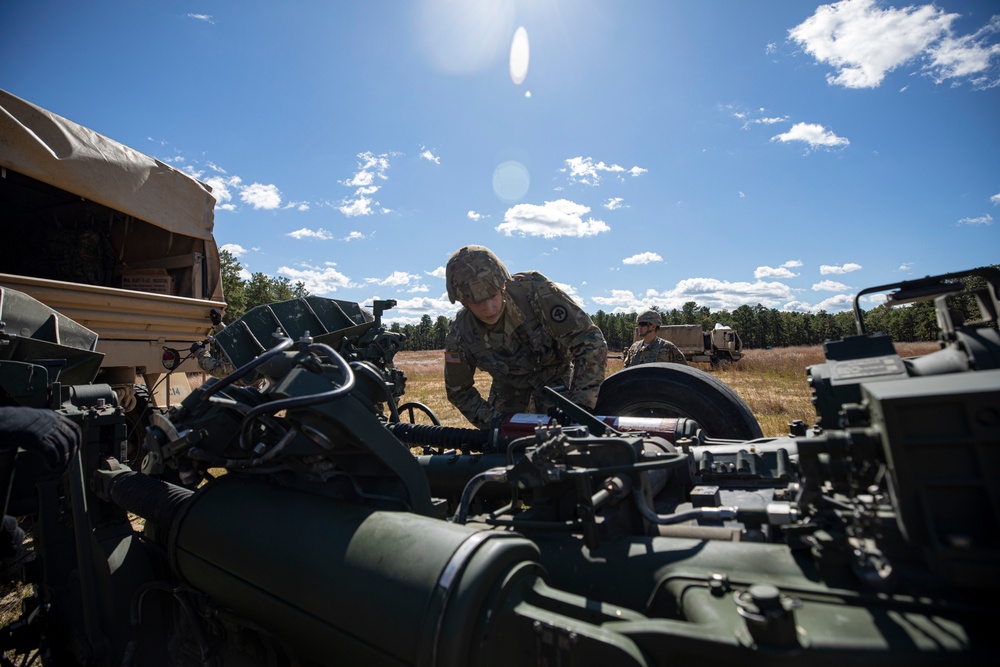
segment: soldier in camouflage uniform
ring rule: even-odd
[[[235,367],[224,352],[215,345],[214,335],[209,337],[205,341],[193,344],[190,351],[197,353],[197,362],[202,371],[214,377],[223,378],[235,371]],[[213,325],[212,330],[213,334],[219,333],[227,327],[222,320],[222,314],[214,308],[210,312],[210,318]]]
[[[545,414],[551,405],[542,392],[543,387],[567,386],[569,399],[590,410],[595,405],[600,385],[605,376],[607,345],[601,331],[574,301],[541,273],[532,271],[511,275],[494,253],[482,246],[465,246],[453,254],[446,267],[447,290],[451,302],[460,301],[464,307],[456,316],[448,331],[445,344],[445,385],[449,400],[478,428],[488,428],[498,415],[515,412]],[[474,375],[478,368],[487,371],[493,379],[488,399],[484,399],[475,386]]]
[[[668,362],[688,365],[684,355],[675,344],[657,336],[657,332],[662,323],[662,318],[658,312],[650,310],[640,314],[637,320],[637,331],[640,338],[625,352],[623,364],[624,368],[644,363],[657,362]]]

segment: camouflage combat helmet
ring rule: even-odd
[[[660,313],[653,310],[648,310],[638,315],[637,322],[647,322],[658,327],[662,325],[662,319]]]
[[[511,275],[505,266],[494,253],[484,246],[470,245],[461,248],[452,255],[446,266],[446,282],[448,296],[451,302],[476,303],[490,298],[500,290],[506,281],[511,280]]]

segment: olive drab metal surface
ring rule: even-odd
[[[553,412],[504,415],[482,430],[401,420],[402,379],[390,360],[399,343],[379,320],[388,303],[374,302],[371,319],[356,305],[299,299],[250,314],[226,328],[238,368],[195,389],[179,406],[154,418],[145,433],[142,472],[121,464],[127,424],[108,385],[36,382],[12,392],[0,381],[2,409],[26,410],[25,396],[77,426],[78,440],[55,457],[43,431],[0,424],[0,497],[5,499],[3,575],[31,584],[19,616],[0,629],[0,650],[11,660],[53,665],[276,667],[287,665],[714,665],[993,665],[1000,589],[1000,335],[994,327],[1000,306],[1000,270],[976,270],[884,286],[896,300],[933,299],[942,326],[940,351],[915,359],[898,358],[885,336],[862,333],[826,344],[826,362],[808,367],[819,423],[792,423],[786,436],[764,438],[745,404],[708,372],[675,364],[643,364],[608,377],[598,406],[618,405],[621,413],[592,414],[552,390]],[[963,322],[949,304],[952,298],[976,298],[983,306],[984,322]],[[0,364],[18,364],[34,377],[47,379],[52,359],[26,355]],[[17,529],[31,532],[32,566],[26,563]],[[701,421],[720,433],[730,426],[755,437],[716,438]],[[254,354],[253,341],[277,331],[278,336]],[[955,288],[969,276],[983,278],[984,287]],[[249,386],[238,381],[253,374],[261,381]],[[129,519],[144,519],[141,536]]]

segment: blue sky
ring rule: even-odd
[[[1000,7],[994,2],[945,1],[896,5],[874,0],[847,0],[837,3],[637,0],[438,0],[342,2],[178,1],[0,2],[0,87],[168,163],[212,185],[217,198],[215,236],[250,271],[304,281],[311,293],[370,304],[373,297],[399,300],[387,319],[407,322],[457,311],[444,294],[443,266],[456,248],[473,242],[491,247],[513,271],[538,269],[563,286],[591,313],[679,307],[686,301],[731,310],[744,304],[803,311],[843,311],[860,288],[1000,262]]]

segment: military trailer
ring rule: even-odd
[[[709,331],[704,331],[701,325],[691,324],[689,325],[669,325],[661,326],[658,331],[658,336],[672,342],[682,351],[689,362],[708,362],[715,364],[721,361],[738,361],[742,355],[742,343],[738,334],[732,328],[719,326]]]
[[[78,325],[92,350],[102,356],[98,381],[113,386],[120,404],[130,409],[148,400],[137,377],[151,390],[161,379],[158,404],[165,406],[183,399],[184,371],[199,371],[193,360],[179,365],[170,378],[162,378],[164,347],[186,349],[212,332],[211,309],[225,310],[218,250],[213,235],[215,201],[210,187],[168,165],[0,89],[0,215],[4,228],[4,243],[0,245],[0,320],[18,293],[32,297]],[[59,344],[59,319],[41,312],[39,326],[50,328],[49,341]],[[45,338],[34,331],[14,332],[24,337]]]

